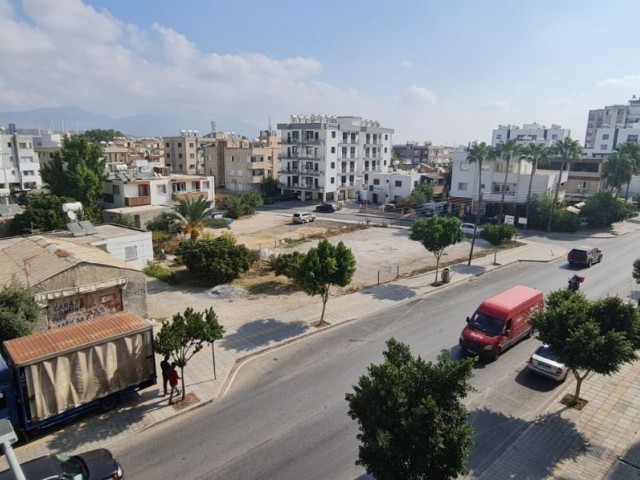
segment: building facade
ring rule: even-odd
[[[635,96],[625,105],[616,105],[606,106],[601,109],[590,110],[588,116],[587,126],[584,145],[586,149],[598,149],[597,130],[603,128],[609,128],[624,127],[632,125],[640,126],[640,100]]]
[[[381,127],[378,121],[365,120],[360,117],[348,116],[340,117],[324,115],[310,115],[306,116],[292,115],[288,123],[277,124],[281,135],[280,180],[284,195],[296,195],[301,199],[331,201],[355,199],[360,191],[367,190],[373,173],[386,172],[390,166],[393,129]]]
[[[534,124],[525,124],[521,127],[513,125],[501,125],[492,131],[492,146],[496,146],[508,140],[513,139],[520,145],[527,145],[530,143],[543,143],[547,146],[551,146],[559,141],[561,141],[565,138],[570,136],[570,129],[564,129],[559,125],[553,124],[550,129],[543,125]]]
[[[34,148],[34,139],[32,135],[0,132],[0,189],[12,189],[15,191],[24,191],[42,187],[42,182],[40,174],[40,164],[39,157]]]
[[[395,202],[403,198],[408,198],[413,189],[421,183],[422,175],[416,171],[394,171],[396,172],[376,173],[371,173],[369,179],[369,184],[367,194],[361,194],[359,198],[368,200],[373,204],[381,204],[391,202]]]
[[[163,137],[164,149],[164,163],[171,173],[182,174],[189,174],[194,175],[198,173],[198,142],[197,131],[191,130],[182,130],[180,136],[172,137]]]
[[[269,177],[277,178],[280,167],[280,140],[275,131],[264,130],[260,132],[259,138],[253,141],[248,140],[222,141],[222,168],[218,171],[224,174],[224,187],[231,192],[244,192],[254,190],[260,190],[262,182]]]

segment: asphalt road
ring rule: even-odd
[[[443,349],[458,354],[457,340],[466,318],[482,300],[515,284],[523,284],[549,291],[565,287],[571,273],[563,260],[548,264],[525,263],[505,268],[462,284],[451,286],[423,299],[416,300],[371,317],[363,318],[268,353],[247,362],[239,372],[229,392],[223,399],[138,435],[113,449],[123,465],[128,478],[145,479],[180,478],[184,480],[212,478],[237,479],[341,479],[365,477],[363,469],[354,465],[357,455],[356,424],[346,416],[347,408],[344,396],[371,362],[381,362],[385,341],[392,336],[410,345],[414,353],[432,361]],[[538,344],[537,340],[527,340],[508,351],[496,362],[478,362],[473,381],[476,391],[467,399],[476,433],[476,443],[468,466],[478,474],[500,453],[555,396],[555,382],[535,377],[524,370],[525,362]],[[594,241],[604,252],[604,262],[582,272],[587,277],[582,289],[590,298],[617,293],[625,298],[634,286],[630,265],[637,256],[638,233],[606,241]]]

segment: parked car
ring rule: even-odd
[[[309,212],[297,212],[293,214],[292,220],[294,224],[302,224],[315,221],[315,215]]]
[[[337,210],[336,209],[333,204],[325,203],[321,203],[323,204],[317,206],[315,209],[316,212],[327,213],[333,213]]]
[[[307,200],[311,200],[312,198],[312,192],[308,191],[302,193],[304,193],[304,197],[300,192],[297,193],[295,198],[298,200],[303,200],[301,199]]]
[[[528,361],[528,368],[531,372],[542,375],[560,382],[565,380],[568,374],[569,370],[556,356],[548,345],[546,344],[539,347],[531,356]]]
[[[54,454],[37,458],[20,465],[27,480],[65,480],[69,479],[78,480],[118,480],[123,479],[123,470],[110,451],[106,449],[98,449],[74,455]],[[0,480],[13,480],[14,476],[10,469],[0,473]]]
[[[570,266],[579,265],[590,267],[595,263],[601,262],[603,256],[601,250],[596,247],[590,246],[580,246],[571,250],[568,255],[568,262]]]
[[[475,226],[473,223],[462,223],[461,226],[462,231],[465,235],[472,236],[474,235],[474,231],[476,232],[476,236],[481,236],[482,233],[484,229],[480,226],[477,227],[476,231]]]

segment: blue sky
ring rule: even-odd
[[[71,105],[112,117],[156,114],[175,126],[175,131],[157,131],[158,135],[176,133],[181,127],[207,131],[210,119],[216,121],[219,130],[235,130],[252,137],[268,123],[286,122],[291,114],[319,113],[364,116],[395,129],[394,143],[412,140],[456,145],[475,140],[488,140],[497,124],[556,123],[571,129],[573,137],[583,142],[588,109],[626,102],[640,91],[640,54],[635,25],[631,20],[637,12],[637,0],[605,2],[583,0],[524,2],[486,0],[410,1],[347,0],[318,2],[253,1],[71,0],[0,0],[0,111]]]

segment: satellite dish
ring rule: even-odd
[[[75,212],[70,210],[66,212],[69,219],[72,221],[76,220],[77,217]]]

